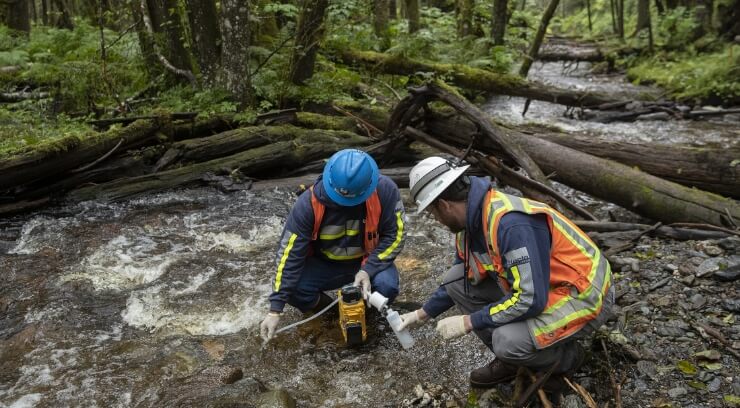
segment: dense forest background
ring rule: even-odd
[[[427,0],[269,1],[195,0],[1,0],[0,9],[0,75],[0,152],[8,154],[67,136],[89,134],[92,119],[153,114],[158,111],[196,113],[200,115],[233,114],[247,123],[261,112],[288,107],[303,107],[340,100],[358,100],[391,107],[409,83],[433,75],[425,71],[412,76],[383,74],[382,70],[358,69],[343,64],[342,53],[372,51],[413,60],[460,64],[497,73],[516,72],[525,77],[532,60],[528,55],[539,48],[545,34],[572,37],[596,43],[604,56],[594,70],[625,70],[630,80],[641,83],[654,83],[666,89],[667,97],[695,104],[737,104],[740,96],[740,3],[736,0]]]

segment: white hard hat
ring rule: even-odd
[[[441,194],[458,178],[470,167],[469,165],[457,166],[451,162],[441,157],[434,156],[422,160],[411,169],[409,177],[410,190],[412,200],[417,204],[417,209],[416,213],[419,214]]]

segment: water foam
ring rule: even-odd
[[[128,289],[152,282],[165,273],[172,263],[180,258],[179,252],[183,250],[170,246],[170,251],[162,253],[156,253],[161,251],[159,243],[147,235],[141,235],[131,238],[124,235],[120,235],[99,248],[92,254],[82,260],[78,271],[74,272],[63,277],[62,281],[81,279],[89,280],[96,290],[119,290]]]

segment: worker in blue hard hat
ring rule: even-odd
[[[276,272],[273,282],[269,312],[260,325],[260,335],[267,341],[273,336],[286,303],[305,313],[320,311],[333,300],[322,291],[336,289],[352,282],[361,288],[366,297],[373,289],[392,301],[399,293],[399,275],[393,261],[402,249],[405,236],[405,213],[398,188],[392,180],[380,174],[376,163],[367,153],[353,149],[345,149],[334,154],[325,165],[323,173],[312,186],[299,196],[287,219],[276,256]]]

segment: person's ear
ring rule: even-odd
[[[450,210],[451,204],[450,202],[444,199],[438,199],[437,202],[437,209],[441,211],[447,212]]]

